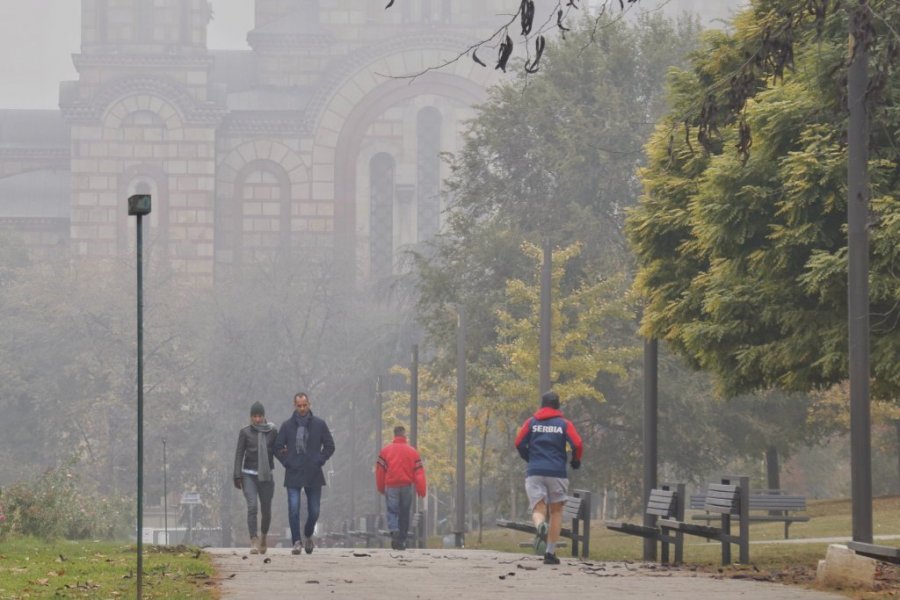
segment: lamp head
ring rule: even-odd
[[[150,214],[151,210],[151,195],[147,194],[138,194],[128,197],[128,216],[140,216]]]

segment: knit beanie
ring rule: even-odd
[[[257,401],[252,404],[250,411],[250,415],[253,416],[260,415],[265,416],[265,410],[263,404]]]

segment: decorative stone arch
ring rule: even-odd
[[[178,82],[164,77],[140,76],[114,79],[101,87],[91,101],[91,107],[105,125],[118,128],[127,114],[139,110],[147,110],[159,114],[166,123],[168,129],[180,129],[196,107],[196,102],[184,86]]]
[[[174,141],[178,141],[182,138],[177,133],[182,131],[185,123],[185,118],[178,106],[167,98],[153,92],[139,92],[118,98],[108,105],[101,117],[101,122],[104,128],[123,131],[129,126],[134,115],[144,113],[155,116],[158,120],[158,127],[164,129],[166,137]]]
[[[318,99],[312,103],[317,119],[313,149],[313,169],[320,174],[319,179],[334,183],[320,185],[314,192],[322,196],[313,199],[321,200],[334,198],[336,259],[345,265],[352,265],[357,251],[355,233],[356,166],[360,145],[371,123],[388,108],[421,95],[443,96],[472,106],[487,98],[486,88],[494,75],[468,61],[461,61],[450,66],[444,71],[431,71],[413,79],[377,79],[373,72],[389,73],[400,68],[403,73],[417,72],[435,64],[440,60],[442,48],[423,51],[421,45],[413,49],[407,45],[387,44],[385,54],[372,60],[365,62],[354,71],[347,73],[340,84],[332,86],[332,92],[327,100]],[[315,109],[316,103],[321,101],[321,108]]]
[[[245,236],[245,204],[253,186],[264,192],[266,187],[271,191],[260,198],[260,218],[266,217],[270,220],[277,220],[280,251],[287,251],[292,247],[293,219],[300,211],[300,203],[308,197],[308,169],[299,156],[287,146],[277,141],[269,140],[252,140],[239,145],[226,155],[218,166],[217,179],[217,196],[215,205],[216,257],[218,262],[228,264],[240,264],[243,260]],[[277,204],[278,208],[277,214],[262,215],[268,208]]]
[[[148,246],[160,259],[168,255],[169,205],[169,191],[167,175],[159,165],[150,163],[141,163],[127,168],[118,176],[117,189],[117,196],[124,203],[130,195],[138,193],[149,193],[152,197],[152,210],[147,220],[148,234]],[[116,234],[118,254],[122,256],[129,250],[130,236],[130,223],[134,222],[124,209],[117,211]]]

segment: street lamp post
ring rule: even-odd
[[[168,514],[167,505],[167,465],[166,442],[166,438],[162,438],[163,450],[163,474],[164,492],[163,496],[164,510],[164,525],[165,545],[168,545],[168,533],[167,518]]]
[[[466,516],[465,503],[465,449],[466,393],[466,324],[464,308],[461,304],[458,311],[457,352],[457,380],[456,393],[457,415],[457,461],[456,484],[456,520],[455,547],[465,547]]]
[[[151,213],[151,195],[139,194],[128,197],[128,215],[137,217],[136,227],[137,333],[137,537],[137,599],[142,599],[143,537],[143,407],[143,312],[142,289],[142,217]]]
[[[552,250],[551,241],[549,235],[543,239],[543,258],[541,268],[540,291],[539,358],[540,362],[539,369],[539,384],[538,397],[551,389],[551,333],[552,317],[551,296],[552,274]]]

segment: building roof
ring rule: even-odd
[[[0,218],[70,218],[70,175],[68,171],[52,170],[36,170],[0,178]]]
[[[214,50],[209,52],[214,59],[212,71],[210,76],[211,82],[224,84],[229,92],[242,91],[256,88],[258,84],[258,76],[257,55],[249,50]]]
[[[69,125],[62,117],[61,112],[57,110],[26,110],[13,109],[9,110],[0,110],[0,147],[69,147],[70,135]]]

